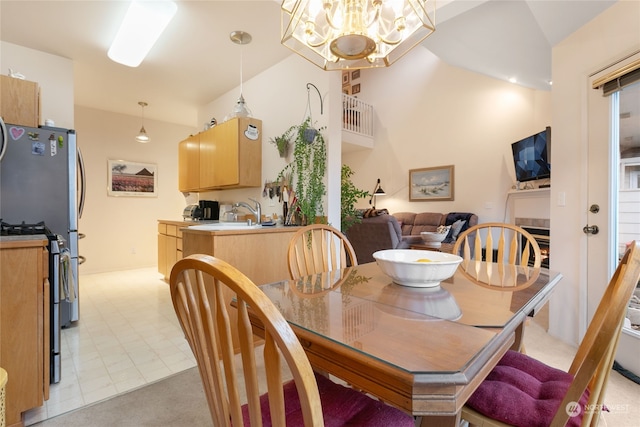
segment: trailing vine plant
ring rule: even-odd
[[[318,130],[313,127],[309,116],[302,124],[293,126],[286,132],[293,131],[294,143],[293,159],[291,163],[287,164],[279,174],[278,179],[283,178],[288,172],[293,178],[292,188],[295,192],[296,204],[291,206],[292,209],[299,209],[303,224],[311,224],[315,222],[316,216],[325,216],[322,201],[323,197],[326,193],[326,187],[324,181],[327,159],[326,144],[321,132],[324,128]]]

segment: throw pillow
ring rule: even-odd
[[[445,241],[454,242],[457,238],[458,234],[460,233],[462,228],[466,222],[467,221],[461,220],[457,220],[452,224],[448,234],[445,240]]]
[[[375,209],[371,208],[371,209],[366,210],[363,215],[364,218],[366,218],[383,215],[384,214],[388,214],[388,210],[386,209]]]

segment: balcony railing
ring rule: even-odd
[[[345,131],[352,132],[367,137],[373,138],[373,106],[368,104],[357,98],[343,93],[343,125],[342,129]]]

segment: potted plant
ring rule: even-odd
[[[326,172],[326,163],[327,159],[326,144],[321,131],[312,127],[310,116],[302,124],[292,126],[285,134],[291,132],[294,139],[293,161],[285,166],[278,176],[279,180],[288,174],[293,178],[291,184],[295,194],[296,202],[291,204],[290,209],[297,209],[301,215],[301,225],[314,223],[316,217],[324,214],[322,199],[326,192],[324,180]],[[315,133],[310,143],[308,137],[312,128]]]
[[[369,197],[370,193],[364,190],[358,189],[351,180],[351,177],[354,173],[349,166],[343,164],[341,170],[341,230],[345,232],[354,224],[361,222],[361,219],[358,217],[355,205],[358,199],[362,198]]]
[[[281,158],[287,157],[289,151],[291,134],[295,128],[291,126],[286,132],[281,135],[274,138],[271,138],[269,142],[276,146],[277,149]]]

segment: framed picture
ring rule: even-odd
[[[355,94],[360,93],[360,84],[356,84],[352,86],[352,94]]]
[[[342,93],[344,94],[351,95],[351,87],[349,86],[343,86],[342,89]]]
[[[350,75],[348,71],[347,72],[343,72],[342,77],[342,85],[348,85],[350,81]]]
[[[409,201],[450,201],[454,200],[454,165],[443,166],[409,170]]]
[[[134,162],[122,160],[108,160],[108,185],[107,190],[109,196],[157,197],[157,165],[153,164]]]
[[[360,70],[358,69],[351,72],[351,80],[354,80],[359,78],[360,76]]]

